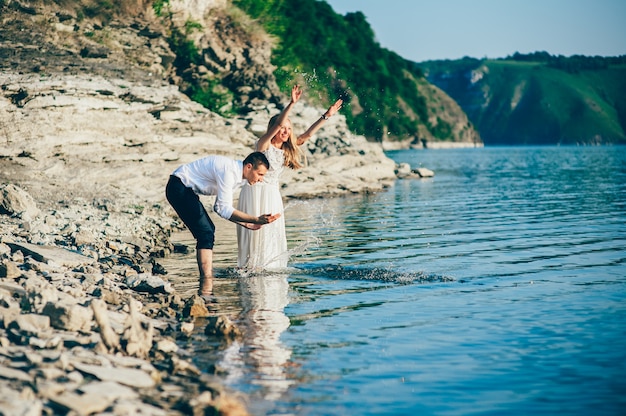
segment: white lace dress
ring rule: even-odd
[[[263,214],[272,214],[281,213],[281,217],[269,224],[264,225],[258,230],[251,230],[241,226],[237,226],[238,250],[238,266],[252,271],[257,270],[286,268],[289,256],[287,246],[284,217],[284,209],[279,187],[279,178],[284,169],[284,154],[282,150],[272,145],[264,152],[270,163],[270,168],[264,177],[263,181],[253,185],[245,184],[241,190],[237,210],[256,216]]]

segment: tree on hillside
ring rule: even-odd
[[[341,95],[349,108],[351,102],[360,104],[350,108],[345,113],[348,124],[353,131],[379,142],[384,136],[400,138],[413,137],[417,135],[419,124],[429,128],[426,102],[417,91],[415,80],[423,77],[422,72],[416,67],[396,54],[380,46],[371,27],[362,12],[349,13],[344,16],[337,14],[326,2],[311,0],[270,0],[271,7],[261,0],[235,0],[234,4],[253,17],[259,19],[267,30],[281,40],[274,51],[272,59],[278,69],[275,74],[281,89],[287,90],[294,81],[294,75],[302,78],[310,90],[317,91],[326,102]],[[406,103],[410,109],[401,109],[400,102]]]

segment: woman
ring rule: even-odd
[[[300,146],[306,142],[321,126],[341,108],[342,100],[338,99],[305,133],[295,138],[288,115],[301,96],[303,90],[296,84],[292,89],[290,102],[281,113],[271,118],[268,124],[268,131],[256,142],[256,150],[264,153],[270,163],[270,168],[262,181],[253,186],[247,184],[243,186],[239,198],[238,209],[253,215],[263,212],[283,213],[283,203],[279,188],[279,178],[284,168],[298,169],[302,167]],[[289,257],[285,229],[284,215],[281,216],[271,224],[266,225],[259,230],[253,231],[243,227],[237,227],[238,247],[238,266],[249,270],[270,269],[278,269],[286,267]]]

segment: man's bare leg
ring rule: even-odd
[[[212,256],[212,249],[197,249],[197,261],[200,274],[200,280],[199,295],[212,295],[213,283]]]

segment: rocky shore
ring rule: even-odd
[[[201,371],[192,363],[193,351],[182,350],[180,341],[199,333],[211,338],[237,336],[237,324],[218,312],[210,313],[199,297],[182,298],[169,283],[159,260],[177,249],[169,238],[182,227],[164,197],[163,190],[168,176],[178,165],[214,152],[241,159],[252,149],[256,133],[263,131],[268,117],[280,110],[269,103],[243,118],[227,119],[210,112],[179,93],[175,87],[156,82],[152,85],[102,77],[24,74],[4,72],[0,74],[0,139],[3,143],[0,158],[0,410],[4,414],[34,415],[47,414],[246,414],[245,398],[221,388],[216,376]],[[399,167],[385,156],[381,148],[349,133],[341,116],[329,120],[307,149],[308,167],[285,177],[284,198],[309,198],[378,191],[392,185],[397,177],[415,174],[407,166]],[[305,129],[324,110],[301,105],[296,108],[292,117],[296,131]]]
[[[178,345],[199,331],[207,331],[207,336],[228,337],[236,328],[227,318],[216,313],[210,319],[208,310],[200,297],[182,298],[165,278],[157,259],[173,249],[167,238],[173,222],[160,209],[123,207],[110,200],[61,202],[56,209],[39,209],[33,198],[21,188],[9,183],[0,188],[0,359],[0,413],[8,415],[73,414],[152,415],[191,414],[247,414],[242,400],[224,390],[214,375],[201,372],[191,361],[193,351],[185,351]],[[195,328],[201,322],[206,328]]]
[[[179,165],[212,153],[243,159],[252,149],[257,136],[263,132],[270,117],[281,110],[274,100],[249,99],[247,114],[228,119],[208,110],[181,93],[167,72],[173,56],[149,15],[126,26],[118,22],[105,28],[62,11],[28,6],[20,2],[0,2],[2,24],[0,28],[0,263],[0,415],[72,414],[227,415],[247,414],[244,397],[221,386],[217,376],[198,369],[193,362],[194,352],[181,347],[197,336],[226,341],[238,336],[237,322],[219,311],[209,311],[199,296],[182,297],[169,281],[160,260],[183,248],[172,244],[171,233],[182,230],[181,224],[165,200],[164,189],[168,176]],[[307,167],[284,175],[282,191],[285,198],[317,198],[380,191],[392,185],[397,178],[430,176],[428,169],[412,170],[409,165],[398,166],[384,154],[382,147],[350,133],[340,113],[327,122],[306,147]],[[236,44],[226,31],[216,31],[205,39],[223,62],[239,62],[242,79],[270,77],[269,44],[252,47],[243,42]],[[321,116],[324,109],[306,105],[306,98],[290,113],[295,131],[301,132]],[[223,1],[203,2],[204,7],[224,7]],[[211,197],[205,199],[208,210],[212,205]]]

